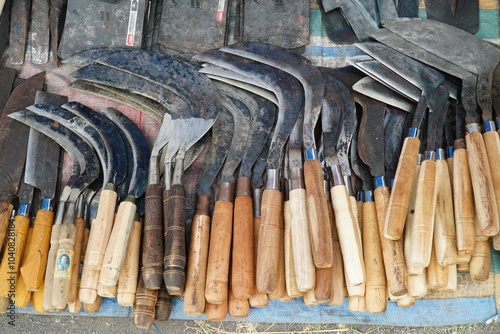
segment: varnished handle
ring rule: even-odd
[[[186,252],[186,219],[185,217],[186,203],[185,191],[183,185],[175,184],[168,191],[168,195],[163,197],[166,202],[166,208],[164,212],[164,219],[168,222],[165,226],[165,236],[164,273],[163,273],[167,291],[172,295],[182,295],[185,288]]]
[[[491,174],[492,183],[496,201],[496,205],[498,214],[498,218],[496,222],[496,225],[492,226],[491,232],[492,233],[488,235],[497,235],[500,230],[500,141],[499,134],[495,131],[488,131],[483,134],[483,138],[488,158],[489,165]]]
[[[68,304],[73,302],[78,299],[78,286],[79,276],[81,261],[83,242],[85,231],[85,221],[81,218],[76,218],[75,221],[76,230],[76,234],[74,248],[74,261],[72,261],[72,268],[69,297],[68,300]]]
[[[282,194],[279,190],[271,189],[266,189],[263,193],[261,209],[262,214],[261,218],[258,242],[258,248],[256,268],[256,284],[257,290],[266,293],[271,293],[276,289],[279,272],[279,240],[281,231],[280,227],[280,223],[283,205]]]
[[[479,229],[484,235],[494,235],[498,233],[499,224],[498,221],[499,217],[497,207],[489,163],[485,145],[482,135],[477,132],[473,132],[466,135],[467,154],[473,190],[475,207],[478,215]]]
[[[474,251],[475,239],[474,212],[474,203],[472,186],[467,155],[467,151],[463,148],[454,150],[454,172],[453,189],[454,209],[457,245],[457,250],[460,255],[470,254]]]
[[[388,290],[393,296],[402,296],[407,293],[406,282],[406,277],[407,273],[405,260],[404,256],[402,240],[390,240],[384,237],[383,238],[384,221],[384,217],[386,217],[386,212],[391,194],[388,187],[379,187],[374,190],[374,192],[377,214],[377,219],[379,227],[379,231],[386,275]]]
[[[311,246],[312,254],[315,266],[319,268],[330,268],[333,260],[331,233],[331,227],[329,224],[327,203],[324,194],[324,180],[323,173],[320,161],[316,159],[312,159],[304,161],[304,178],[306,187],[307,199],[307,210],[309,226],[309,234],[311,242]]]
[[[56,255],[52,293],[52,302],[54,307],[58,309],[64,309],[68,302],[71,278],[73,262],[74,262],[74,248],[76,237],[76,225],[73,223],[64,223],[61,227],[59,239],[59,248]]]
[[[188,255],[187,271],[186,284],[184,298],[184,313],[190,315],[200,315],[204,313],[205,307],[205,295],[206,273],[209,247],[210,227],[210,221],[209,212],[210,200],[208,195],[200,195],[197,200],[197,209],[192,221],[192,225],[189,250]]]
[[[362,235],[364,256],[366,272],[366,286],[365,293],[367,310],[371,313],[376,314],[385,313],[387,306],[387,284],[385,275],[385,271],[383,263],[383,258],[377,218],[376,207],[374,202],[365,202],[362,209],[363,213]]]
[[[456,233],[453,209],[453,198],[449,171],[447,162],[444,160],[436,160],[436,202],[434,234],[434,242],[436,250],[436,257],[439,264],[443,266],[449,266],[456,263],[457,252]]]
[[[418,156],[420,145],[420,140],[415,137],[407,137],[404,141],[397,168],[393,187],[391,193],[386,215],[384,219],[384,224],[383,237],[393,240],[399,240],[403,234],[412,188],[415,170],[417,163]]]
[[[226,200],[217,200],[215,204],[212,219],[212,226],[210,236],[210,242],[206,278],[205,297],[206,301],[211,304],[220,304],[228,299],[229,266],[231,247],[233,212],[233,202]],[[219,187],[219,197],[222,189],[223,188]]]
[[[439,289],[444,287],[447,285],[448,277],[448,267],[441,266],[437,261],[435,247],[432,247],[432,250],[430,259],[429,264],[426,271],[427,273],[428,289]]]
[[[159,289],[153,290],[145,288],[144,282],[142,276],[139,279],[137,288],[136,297],[133,309],[133,322],[136,327],[145,329],[150,328],[154,321],[155,317],[155,307],[157,302],[158,294]]]
[[[331,297],[327,304],[334,305],[341,305],[344,301],[346,295],[345,290],[345,284],[344,271],[343,260],[341,252],[340,242],[339,241],[335,218],[333,214],[333,206],[329,210],[329,216],[331,217],[332,227],[332,238],[333,252],[334,256],[331,270],[332,274],[331,285],[332,283],[331,292]]]
[[[266,293],[258,291],[256,288],[253,295],[249,298],[250,306],[257,308],[262,308],[268,306],[269,297]],[[256,263],[258,251],[258,245],[260,226],[261,217],[254,217],[253,222],[254,247],[254,268],[256,268]]]
[[[9,297],[9,293],[11,284],[15,285],[22,259],[29,228],[30,221],[28,217],[20,216],[19,215],[15,217],[13,224],[9,224],[9,228],[7,234],[5,251],[4,252],[0,266],[0,296],[5,297]]]
[[[313,289],[315,284],[315,266],[313,260],[311,249],[311,241],[309,235],[309,226],[307,212],[307,206],[306,189],[294,189],[289,192],[290,212],[290,225],[293,254],[295,276],[298,289],[302,292]]]
[[[34,222],[33,232],[35,237],[31,243],[26,248],[27,259],[21,266],[20,271],[28,290],[35,291],[39,289],[43,280],[44,275],[47,262],[47,258],[50,242],[51,231],[54,218],[54,212],[47,210],[38,210]]]
[[[337,229],[342,252],[346,278],[348,277],[351,284],[355,286],[365,283],[365,271],[362,250],[361,236],[359,233],[359,227],[356,222],[347,190],[346,186],[342,185],[331,187],[331,192],[332,204],[335,216]]]
[[[86,261],[85,266],[89,266],[94,268],[100,270],[102,265],[106,249],[112,229],[115,214],[115,210],[117,199],[117,192],[106,189],[101,192],[98,209],[96,217],[92,222],[90,234],[86,254]]]
[[[253,209],[250,184],[250,179],[246,177],[240,177],[237,181],[237,193],[234,205],[233,232],[231,270],[231,288],[235,298],[244,298],[248,299],[254,293],[255,285],[253,225]]]
[[[160,289],[163,279],[163,265],[164,245],[163,223],[162,194],[163,190],[161,185],[153,184],[149,184],[146,189],[145,209],[144,230],[142,253],[142,276],[144,280],[144,285],[150,289]]]
[[[13,298],[15,303],[14,303],[16,307],[25,308],[28,304],[31,298],[31,291],[26,290],[26,286],[22,275],[18,275],[15,289],[15,295]],[[26,250],[29,246],[32,241],[33,233],[33,229],[31,226],[28,230],[28,233],[25,245],[25,249],[21,263],[21,267],[24,262],[25,262],[27,258],[27,254]]]
[[[2,251],[9,224],[9,220],[10,220],[13,208],[12,204],[4,201],[0,201],[0,252]]]
[[[291,228],[291,218],[290,201],[284,201],[284,241],[285,271],[286,289],[289,296],[294,298],[302,296],[302,294],[298,288],[296,280],[296,274],[294,264],[294,258],[292,241]]]
[[[135,217],[137,207],[134,202],[124,201],[120,203],[106,250],[99,278],[99,283],[108,286],[113,286],[117,285],[122,267],[124,262],[133,222]]]
[[[136,219],[132,225],[126,255],[118,283],[117,300],[118,304],[124,306],[133,306],[135,299],[136,292],[139,274],[139,261],[141,237],[142,223]]]
[[[479,281],[484,281],[489,278],[490,270],[491,248],[490,243],[490,239],[476,242],[475,249],[470,261],[470,275],[471,279]]]
[[[155,320],[160,321],[165,321],[169,320],[171,312],[172,306],[172,298],[168,292],[166,288],[167,287],[162,286],[162,288],[158,291],[158,295],[156,304],[155,309]]]

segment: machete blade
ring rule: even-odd
[[[49,22],[49,0],[32,0],[31,25],[31,50],[32,62],[36,64],[44,64],[48,62],[49,58],[49,43],[50,39]]]
[[[14,65],[20,65],[24,63],[25,53],[28,35],[29,21],[31,0],[20,0],[18,1],[13,1],[11,11],[10,33],[9,48],[9,62]]]
[[[0,67],[0,77],[3,83],[0,88],[0,117],[2,116],[3,110],[10,95],[14,84],[16,73],[17,70],[5,67]],[[1,58],[1,51],[0,56]]]
[[[389,106],[386,110],[384,121],[384,156],[386,171],[386,175],[389,180],[394,179],[396,172],[399,157],[403,143],[403,139],[406,134],[404,130],[406,121],[407,115],[404,111]]]
[[[479,30],[479,0],[425,0],[425,7],[427,15],[427,19],[438,21],[451,25],[469,32],[473,34]]]
[[[9,39],[9,32],[11,12],[11,2],[10,0],[6,0],[3,7],[3,10],[0,10],[1,15],[0,16],[0,57],[1,59],[7,46],[7,43]]]

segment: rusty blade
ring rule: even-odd
[[[36,64],[44,64],[48,62],[49,58],[49,44],[50,40],[49,19],[49,0],[32,0],[31,25],[31,50],[32,62]]]
[[[10,52],[9,57],[9,63],[16,65],[20,65],[24,63],[25,52],[26,48],[28,33],[29,19],[31,0],[19,0],[13,2],[12,7],[9,48]]]

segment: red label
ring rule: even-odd
[[[302,14],[299,14],[297,20],[299,25],[303,25],[304,23],[304,18]]]
[[[223,16],[224,12],[222,11],[218,11],[217,13],[216,20],[217,22],[221,22],[223,20]]]
[[[135,36],[134,34],[128,34],[127,36],[127,40],[126,45],[131,46],[135,45],[134,44],[134,40]]]

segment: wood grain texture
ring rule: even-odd
[[[74,248],[76,236],[76,225],[73,223],[64,223],[61,227],[59,238],[59,248],[56,255],[56,262],[54,271],[54,275],[52,291],[52,305],[58,309],[64,309],[68,303],[70,288],[72,269],[74,261]],[[59,262],[64,256],[68,258],[69,265],[66,269],[63,267],[59,268]]]
[[[414,306],[415,302],[415,299],[411,296],[407,294],[408,295],[406,295],[398,300],[397,303],[398,307],[402,308]]]
[[[81,218],[76,218],[75,220],[76,234],[74,248],[74,261],[72,261],[71,277],[70,286],[70,290],[68,300],[68,304],[73,302],[78,299],[78,282],[80,278],[79,276],[81,261],[83,241],[85,229],[85,221]]]
[[[393,187],[391,193],[384,223],[383,237],[393,240],[397,240],[401,238],[404,228],[409,205],[413,182],[415,170],[417,164],[420,142],[418,138],[414,137],[407,137],[404,141],[397,168]]]
[[[302,294],[297,285],[296,275],[295,268],[295,264],[292,241],[291,222],[290,201],[284,201],[284,245],[285,267],[285,274],[287,294],[291,297],[296,298],[302,296]]]
[[[92,268],[92,267],[83,265],[82,273],[80,282],[79,297],[80,301],[85,304],[93,304],[96,300],[97,296],[98,280],[100,271]]]
[[[316,268],[316,281],[314,291],[315,295],[315,299],[320,303],[328,302],[332,296],[332,277],[333,273],[331,268]]]
[[[124,306],[133,306],[135,299],[136,292],[139,275],[139,264],[142,223],[136,219],[132,225],[127,251],[118,283],[117,300],[118,304]]]
[[[116,298],[117,296],[117,285],[113,286],[107,286],[100,283],[98,283],[97,294],[102,297],[109,298]]]
[[[470,261],[470,275],[471,279],[478,281],[484,281],[488,279],[490,272],[491,248],[490,243],[490,239],[485,241],[480,241],[476,242],[475,249]]]
[[[488,158],[489,165],[490,169],[497,210],[497,215],[498,219],[495,221],[496,225],[492,226],[491,231],[489,234],[491,236],[497,235],[500,231],[500,141],[499,134],[495,131],[488,131],[483,134],[483,138]]]
[[[9,222],[12,212],[13,208],[12,204],[4,201],[0,201],[0,253],[3,249],[3,248],[8,228]]]
[[[159,289],[153,290],[145,288],[144,282],[141,275],[139,280],[136,292],[136,297],[133,309],[133,322],[136,327],[145,329],[150,328],[154,321],[155,317],[155,307],[157,302],[158,294]]]
[[[158,292],[158,296],[155,309],[155,320],[158,321],[165,321],[169,320],[171,312],[172,306],[172,298],[165,287],[162,287]]]
[[[293,298],[288,295],[286,288],[285,267],[284,230],[284,210],[281,210],[279,230],[279,241],[278,248],[279,246],[278,257],[278,275],[276,284],[276,288],[268,294],[270,299],[273,299],[283,301],[291,301]]]
[[[228,302],[227,300],[220,304],[211,304],[207,303],[205,307],[205,314],[208,320],[213,321],[222,321],[227,317],[228,311]]]
[[[258,308],[262,308],[268,305],[269,298],[267,293],[261,292],[255,289],[253,295],[249,298],[249,302],[252,307]],[[254,237],[254,265],[256,269],[256,264],[258,249],[258,245],[260,225],[261,217],[254,217],[253,222],[254,231],[253,229]]]
[[[330,268],[333,260],[331,233],[331,227],[328,218],[328,212],[326,199],[324,195],[323,174],[321,164],[319,160],[313,159],[304,161],[304,178],[306,187],[307,201],[307,210],[309,226],[309,233],[311,244],[312,256],[316,267],[321,268]]]
[[[444,287],[440,289],[440,291],[445,293],[449,293],[453,292],[457,290],[458,277],[457,276],[457,266],[458,265],[454,264],[450,266],[448,266],[448,274],[447,285]]]
[[[426,271],[427,279],[427,284],[429,289],[441,289],[447,285],[448,277],[448,267],[441,266],[437,261],[436,254],[434,246],[432,249],[430,261]]]
[[[0,314],[3,314],[7,312],[10,303],[10,299],[7,297],[0,297]]]
[[[83,303],[78,299],[80,298],[76,298],[73,302],[69,303],[68,304],[67,309],[69,313],[79,313],[82,309]]]
[[[316,298],[314,291],[314,289],[313,289],[306,291],[303,295],[303,301],[305,305],[310,306],[314,306],[319,305],[319,302]]]
[[[229,293],[228,306],[228,311],[229,315],[233,318],[244,318],[248,317],[250,309],[249,301],[248,298],[236,298],[235,296],[232,292],[232,286]]]
[[[351,311],[356,312],[363,312],[367,311],[366,297],[364,296],[349,296],[348,299],[348,307]]]
[[[407,275],[419,275],[426,271],[421,268],[416,268],[409,266],[410,262],[410,254],[412,249],[411,244],[411,234],[413,230],[413,223],[415,212],[416,188],[417,188],[420,170],[421,164],[417,164],[414,179],[412,195],[411,195],[407,217],[404,232],[404,256],[407,266]],[[424,285],[427,285],[426,281]]]

